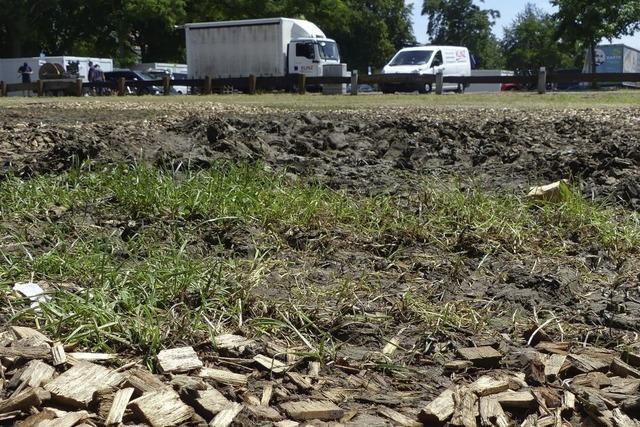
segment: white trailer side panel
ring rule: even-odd
[[[258,76],[282,76],[286,74],[286,46],[289,40],[284,41],[282,21],[247,25],[237,25],[202,27],[186,27],[187,63],[190,78],[203,78],[207,76],[213,78],[236,77],[247,77],[252,74]]]

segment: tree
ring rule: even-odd
[[[427,32],[433,44],[461,45],[467,47],[484,68],[497,68],[502,66],[503,61],[500,53],[499,42],[492,32],[492,27],[495,23],[495,19],[500,17],[498,10],[488,9],[482,9],[478,6],[473,4],[472,0],[423,0],[422,15],[428,16],[428,23]]]
[[[544,12],[532,3],[528,3],[525,8],[504,31],[504,36],[501,42],[504,57],[507,68],[514,69],[527,69],[532,70],[544,66],[551,69],[572,66],[577,55],[575,44],[565,43],[558,43],[556,39],[557,23],[553,16]]]
[[[551,0],[552,5],[557,6],[559,11],[554,15],[559,24],[557,35],[565,41],[571,41],[581,43],[583,47],[589,49],[591,61],[591,72],[595,72],[596,67],[595,50],[597,45],[603,38],[609,40],[626,35],[631,35],[640,28],[640,1],[635,0]]]

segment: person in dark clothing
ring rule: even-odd
[[[31,75],[33,72],[31,68],[28,64],[27,62],[24,62],[22,66],[20,66],[18,70],[18,74],[20,74],[22,79],[22,83],[31,83]],[[25,95],[25,93],[30,96],[30,90],[24,91],[23,89],[23,95]]]

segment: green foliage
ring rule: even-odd
[[[551,0],[552,5],[559,7],[555,17],[558,22],[558,36],[566,41],[581,43],[584,48],[589,48],[592,54],[593,61],[595,62],[595,56],[593,52],[598,42],[604,38],[610,40],[625,35],[631,35],[640,28],[640,2],[636,0],[632,1],[628,0]],[[596,64],[592,63],[593,70]]]
[[[79,0],[52,0],[38,5],[22,0],[0,0],[3,13],[0,17],[0,56],[36,56],[43,48],[48,55],[69,54],[114,57],[118,63],[126,65],[138,61],[184,61],[184,34],[174,26],[187,22],[198,22],[216,20],[266,18],[283,16],[308,19],[320,26],[330,37],[335,38],[341,47],[343,58],[355,68],[365,68],[369,65],[380,66],[398,49],[406,45],[415,43],[411,28],[410,9],[402,0],[325,0],[310,2],[301,0],[271,1],[242,0],[231,2],[184,0],[96,0],[88,4]]]
[[[573,66],[579,53],[574,44],[566,43],[560,43],[556,41],[557,25],[552,15],[545,13],[530,2],[525,8],[504,31],[504,37],[501,43],[507,68],[512,69],[538,69],[541,65],[550,69]]]
[[[424,0],[422,14],[428,17],[427,33],[430,37],[433,44],[442,44],[466,46],[476,58],[482,68],[500,68],[503,64],[498,41],[492,32],[492,27],[495,23],[494,19],[500,16],[498,10],[488,9],[482,9],[470,0]]]

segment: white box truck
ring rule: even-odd
[[[194,23],[184,24],[189,78],[198,79],[207,77],[216,78],[235,78],[253,76],[260,77],[279,77],[291,74],[304,74],[308,76],[322,76],[324,64],[340,64],[340,58],[336,41],[327,38],[320,28],[309,21],[285,18],[270,18],[264,19]]]

